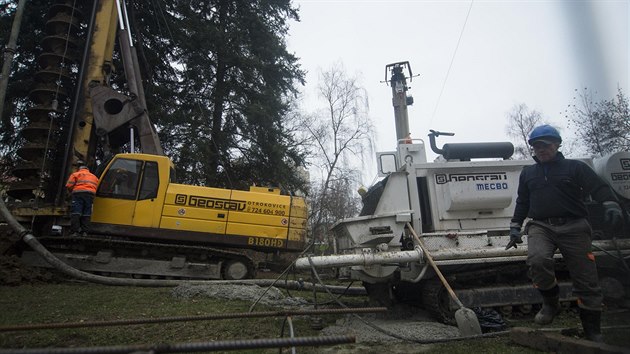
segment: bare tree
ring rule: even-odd
[[[590,153],[602,156],[616,151],[627,150],[630,148],[630,119],[628,99],[619,87],[616,97],[610,100],[594,101],[594,95],[597,94],[585,88],[574,99],[578,102],[570,106],[566,113],[569,121],[576,129],[577,135]]]
[[[313,184],[309,195],[307,198],[309,206],[310,215],[309,224],[310,232],[316,240],[331,245],[333,240],[327,232],[334,223],[344,218],[358,215],[361,207],[361,203],[360,199],[357,195],[355,185],[357,171],[341,171],[343,175],[330,180],[326,192],[323,191],[324,185],[323,181]]]
[[[328,228],[336,219],[356,215],[358,208],[358,200],[352,200],[353,190],[360,176],[360,164],[372,153],[373,125],[368,115],[369,107],[366,90],[360,85],[358,77],[348,75],[340,62],[319,74],[318,94],[326,106],[318,113],[305,118],[303,125],[306,135],[305,140],[312,146],[313,164],[321,172],[321,179],[311,191],[311,208],[310,225],[313,237],[323,239]]]
[[[543,121],[541,113],[535,110],[530,111],[526,104],[520,104],[513,106],[512,110],[507,114],[508,122],[506,129],[508,135],[516,140],[514,158],[529,158],[531,155],[528,140],[528,135],[533,129]]]

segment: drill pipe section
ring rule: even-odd
[[[409,251],[385,252],[379,252],[375,253],[369,252],[365,252],[358,254],[351,254],[309,257],[304,257],[297,259],[295,265],[297,269],[309,269],[311,266],[309,258],[315,267],[329,267],[350,266],[357,265],[364,266],[388,264],[414,262],[421,262],[424,256],[422,250],[417,248]]]
[[[272,317],[306,316],[311,315],[344,314],[357,314],[387,312],[387,307],[368,307],[364,308],[321,309],[311,310],[279,311],[266,311],[239,313],[225,313],[195,316],[180,316],[137,319],[97,321],[70,322],[3,326],[0,327],[0,332],[17,331],[23,331],[49,329],[74,328],[99,327],[129,325],[148,324],[178,322],[203,321],[230,319]]]
[[[365,252],[358,254],[353,254],[322,256],[310,257],[315,267],[323,268],[328,267],[355,266],[367,266],[381,264],[387,264],[411,262],[416,262],[423,263],[423,255],[421,250],[416,249],[411,251]],[[438,264],[444,265],[453,264],[461,264],[465,261],[472,260],[483,260],[489,262],[501,262],[520,257],[524,260],[527,255],[527,247],[519,247],[516,249],[506,250],[502,247],[487,247],[489,248],[467,249],[442,249],[431,251],[434,260]],[[615,240],[596,240],[592,242],[594,249],[593,253],[597,256],[609,251],[615,251],[619,250],[624,254],[628,254],[630,249],[630,239],[617,239]],[[302,257],[297,259],[295,264],[297,269],[310,269],[309,257]]]
[[[439,261],[459,260],[463,259],[500,258],[520,256],[527,256],[527,247],[519,247],[515,249],[506,250],[502,247],[487,247],[489,248],[467,249],[442,249],[431,251],[434,260]],[[626,250],[630,248],[630,239],[618,239],[616,240],[596,240],[592,242],[594,249],[594,254],[598,254],[597,250],[608,251],[616,251],[617,249]]]
[[[241,350],[248,349],[273,348],[334,345],[341,344],[356,343],[356,336],[311,336],[309,337],[256,339],[215,341],[209,342],[193,342],[187,343],[165,344],[120,345],[116,346],[87,347],[67,348],[48,348],[14,349],[0,349],[0,354],[48,354],[52,353],[59,354],[99,354],[103,353],[112,354],[125,354],[137,352],[148,353],[174,353],[212,351]]]

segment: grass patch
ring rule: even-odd
[[[229,301],[207,298],[182,299],[173,297],[169,288],[106,287],[97,284],[71,284],[31,285],[1,288],[2,296],[0,303],[0,325],[6,325],[113,320],[175,316],[196,316],[215,313],[245,312],[251,304],[243,301]],[[238,319],[230,320],[177,322],[164,324],[134,325],[111,327],[60,329],[0,333],[0,347],[9,348],[99,346],[112,345],[185,342],[190,341],[208,341],[249,338],[268,338],[279,337],[283,318],[253,318],[248,320]],[[257,310],[272,310],[258,304]],[[307,331],[300,327],[302,333]],[[314,331],[308,335],[316,335]]]

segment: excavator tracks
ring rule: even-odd
[[[441,322],[452,325],[456,325],[455,317],[454,316],[455,310],[451,309],[450,304],[450,298],[447,290],[437,278],[424,282],[422,289],[422,305],[432,316]]]
[[[110,276],[145,278],[238,280],[251,278],[255,277],[255,269],[254,262],[248,257],[239,252],[202,246],[131,241],[109,237],[88,236],[86,237],[42,237],[38,240],[52,253],[58,258],[73,267],[88,272]],[[47,262],[31,249],[22,251],[21,260],[31,266],[44,267],[48,266]]]

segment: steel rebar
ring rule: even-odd
[[[0,349],[0,354],[76,354],[80,353],[85,354],[92,354],[105,353],[110,354],[139,352],[162,353],[177,353],[207,351],[253,349],[298,346],[318,346],[354,343],[357,339],[353,336],[311,336],[313,337],[279,338],[215,341],[207,342],[196,342],[169,344],[152,344],[86,347],[62,348],[42,348],[20,349]]]
[[[229,319],[248,318],[273,317],[302,316],[313,315],[336,314],[364,313],[387,312],[387,307],[369,307],[367,308],[351,308],[333,309],[301,310],[289,311],[285,310],[277,311],[268,311],[237,313],[225,313],[194,316],[181,316],[139,319],[116,320],[106,321],[94,321],[76,322],[58,323],[32,324],[5,326],[0,326],[0,332],[37,330],[46,329],[76,328],[93,327],[99,327],[129,325],[148,324],[174,322],[201,321],[205,321]]]

